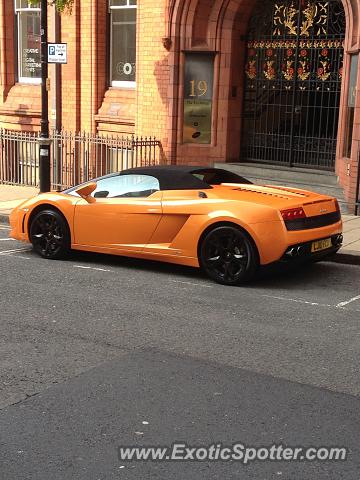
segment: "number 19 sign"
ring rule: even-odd
[[[48,63],[62,64],[66,64],[67,62],[67,44],[65,43],[49,43],[48,46]]]
[[[186,143],[211,144],[212,107],[213,89],[214,58],[213,54],[201,53],[188,53],[186,56],[185,66],[184,117],[183,141]]]

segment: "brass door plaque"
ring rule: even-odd
[[[211,144],[212,122],[212,107],[213,87],[214,57],[212,54],[200,53],[186,53],[185,72],[184,119],[183,134],[183,143],[207,144]]]

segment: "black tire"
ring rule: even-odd
[[[199,257],[200,266],[210,278],[221,284],[228,285],[238,285],[250,279],[254,274],[258,267],[258,257],[256,249],[251,240],[246,233],[236,227],[226,226],[219,226],[208,232],[203,239],[200,246]]]
[[[54,260],[63,258],[70,252],[70,236],[68,224],[61,214],[54,210],[48,209],[37,213],[31,222],[29,236],[34,249],[38,254],[44,258]]]

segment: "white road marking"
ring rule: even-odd
[[[173,284],[174,283],[185,284],[185,285],[198,286],[205,288],[213,288],[213,286],[209,285],[194,283],[193,282],[181,281],[171,280]]]
[[[339,303],[339,304],[335,306],[338,308],[342,308],[358,300],[360,300],[360,295],[359,295],[355,297],[354,297],[347,301]]]
[[[28,249],[30,248],[22,248],[18,249],[14,249],[10,250],[0,251],[0,256],[4,256],[18,252],[27,252],[32,251]]]
[[[300,299],[295,299],[284,297],[275,296],[269,295],[262,295],[262,297],[267,298],[275,299],[277,300],[303,304],[313,306],[330,307],[334,307],[334,305],[328,304],[321,304],[317,302],[311,302]]]
[[[360,299],[360,295],[354,297],[346,301],[340,303],[336,305],[327,304],[323,304],[316,302],[312,302],[301,299],[296,299],[285,297],[270,295],[260,295],[264,298],[269,298],[281,301],[284,301],[312,306],[327,307],[342,309],[348,305]],[[29,248],[18,248],[20,249],[15,249],[0,251],[0,256],[10,256],[26,260],[31,260],[31,258],[18,255],[13,255],[17,253],[30,252]],[[185,285],[201,287],[206,288],[213,288],[213,286],[186,281],[171,280],[172,283],[176,283]],[[86,270],[90,270],[102,272],[112,272],[112,270],[105,269],[79,265],[75,265],[72,267]],[[15,241],[15,239],[9,238],[0,239],[0,241]],[[9,228],[0,226],[0,229],[8,230]]]
[[[103,272],[112,272],[112,270],[110,270],[99,268],[84,266],[75,265],[72,267],[76,268],[90,270],[98,271]]]
[[[5,256],[16,258],[27,260],[31,260],[31,258],[30,257],[26,257],[18,255],[9,254]]]

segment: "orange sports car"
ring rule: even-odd
[[[337,200],[332,197],[298,189],[273,186],[258,186],[238,175],[222,169],[188,166],[158,166],[130,169],[119,173],[111,174],[61,192],[45,193],[26,201],[13,211],[10,218],[12,238],[32,243],[36,252],[46,259],[60,259],[72,249],[150,259],[202,268],[212,279],[223,284],[236,285],[250,278],[259,266],[282,260],[311,259],[318,260],[338,251],[343,241],[341,215]]]

